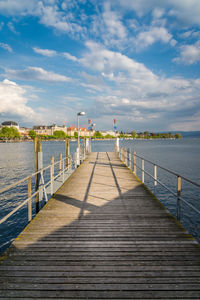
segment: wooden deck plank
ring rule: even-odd
[[[0,273],[0,299],[116,299],[200,299],[200,249],[196,242],[152,196],[143,187],[129,169],[121,163],[114,153],[92,153],[89,157],[67,181],[14,242],[1,258]]]

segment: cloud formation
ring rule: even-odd
[[[185,45],[180,47],[180,56],[174,59],[175,62],[179,63],[183,63],[187,65],[194,64],[198,62],[200,62],[200,40],[195,43],[196,44],[190,45]]]
[[[43,68],[39,67],[27,67],[27,68],[23,70],[5,69],[6,73],[6,75],[8,78],[12,78],[24,80],[35,80],[39,81],[56,82],[68,82],[72,80],[68,77],[63,75],[57,74],[53,72],[44,70]]]
[[[11,53],[14,51],[12,49],[8,44],[0,42],[0,48],[2,48],[7,51]]]
[[[27,100],[25,96],[26,92],[26,90],[12,81],[6,79],[1,82],[0,83],[0,114],[3,115],[12,115],[16,116],[21,117],[24,119],[28,119],[33,121],[36,116],[36,115],[32,108],[27,105]]]

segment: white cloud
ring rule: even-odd
[[[34,52],[35,52],[42,55],[50,57],[52,57],[58,54],[57,53],[57,52],[53,50],[44,49],[36,48],[38,47],[33,47]]]
[[[145,31],[139,33],[135,40],[136,45],[140,48],[144,48],[149,46],[158,41],[160,41],[164,43],[170,43],[172,47],[173,46],[174,46],[176,42],[172,37],[172,35],[168,32],[166,28],[162,27],[150,27],[149,30]]]
[[[27,104],[28,101],[25,96],[26,90],[14,82],[13,82],[6,79],[1,82],[0,83],[0,114],[4,115],[12,115],[20,117],[23,117],[24,119],[28,119],[33,121],[36,116],[36,115],[32,108],[30,108]]]
[[[199,19],[200,11],[200,1],[198,0],[175,0],[177,1],[171,0],[153,0],[149,1],[145,0],[116,0],[115,5],[118,3],[121,7],[127,10],[134,10],[140,17],[143,16],[151,11],[155,11],[155,9],[160,10],[164,9],[169,12],[169,14],[175,18],[176,18],[177,22],[180,22],[185,24],[186,25],[200,25],[200,17]]]
[[[96,78],[100,79],[100,74],[104,80],[104,86],[99,91],[99,96],[97,96],[95,105],[92,109],[97,112],[97,115],[113,115],[120,116],[120,118],[132,116],[138,122],[143,122],[155,120],[163,124],[163,128],[167,128],[174,118],[175,111],[177,122],[179,118],[178,115],[182,114],[187,115],[191,110],[195,110],[198,106],[199,92],[199,83],[200,79],[192,80],[177,77],[167,78],[160,78],[142,64],[118,52],[111,51],[100,45],[92,42],[87,42],[88,52],[78,61],[84,66],[99,74]],[[95,86],[89,86],[94,89],[101,86],[93,82]],[[90,83],[88,84],[92,84],[92,78]]]
[[[0,47],[7,51],[11,53],[13,52],[12,48],[7,44],[5,43],[1,43],[0,41]]]
[[[200,41],[197,41],[195,44],[191,45],[185,45],[180,48],[180,56],[174,59],[175,62],[179,63],[183,63],[188,65],[193,64],[200,62]]]
[[[15,34],[19,34],[16,30],[12,22],[8,22],[8,24],[7,25],[10,30],[11,31]]]
[[[35,52],[44,56],[51,57],[58,56],[62,56],[69,60],[71,60],[75,62],[79,60],[74,56],[67,52],[58,52],[54,50],[46,49],[42,49],[35,47],[33,47],[34,52]]]
[[[96,15],[94,15],[91,23],[91,27],[90,32],[107,46],[116,46],[120,47],[126,42],[128,34],[127,30],[123,23],[123,17],[120,12],[115,11],[111,10],[109,2],[104,1],[103,10],[103,12],[99,13]]]
[[[39,67],[27,67],[27,68],[23,70],[5,69],[7,77],[12,78],[20,79],[25,80],[36,80],[40,81],[57,82],[68,82],[72,80],[68,77],[49,71],[47,71]]]
[[[164,14],[165,13],[164,9],[160,8],[155,8],[152,13],[152,14],[155,19],[160,19]]]
[[[75,62],[79,60],[74,56],[73,56],[70,54],[66,52],[64,52],[60,54],[62,55],[66,58]]]
[[[80,63],[89,68],[104,73],[104,77],[107,74],[114,74],[116,80],[123,80],[123,76],[120,76],[123,72],[128,73],[132,76],[130,76],[132,84],[138,80],[151,80],[149,81],[155,80],[156,76],[141,63],[139,63],[118,52],[111,51],[95,43],[90,41],[90,42],[85,43],[89,50],[83,58],[79,59]]]
[[[34,14],[34,12],[37,8],[38,2],[37,0],[31,0],[27,1],[21,0],[1,0],[0,3],[0,12],[6,14],[12,15],[19,14],[23,15],[30,14]]]
[[[64,33],[70,33],[74,35],[76,33],[81,34],[83,30],[82,26],[79,25],[78,22],[74,22],[73,20],[71,11],[63,12],[60,8],[57,1],[52,0],[52,1],[43,0],[37,1],[39,0],[30,0],[26,1],[22,0],[0,0],[0,13],[5,15],[18,16],[35,16],[39,18],[40,23],[44,24],[45,26],[53,28]]]

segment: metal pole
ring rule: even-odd
[[[67,169],[69,162],[68,163],[69,150],[69,140],[70,139],[66,138],[65,143],[65,155],[66,159],[65,164]]]
[[[59,173],[61,173],[62,167],[62,153],[60,153],[59,156]]]
[[[85,136],[83,139],[83,161],[85,159],[86,151],[85,150],[85,146],[86,142],[85,141]]]
[[[180,221],[181,203],[180,197],[181,195],[181,178],[179,175],[177,178],[177,220]]]
[[[144,160],[142,158],[142,183],[144,183]]]
[[[134,150],[133,155],[133,166],[134,174],[136,175],[137,168],[136,167],[136,153]]]
[[[54,189],[54,156],[52,156],[51,159],[51,164],[50,173],[51,187],[51,195],[53,195]]]
[[[41,139],[37,137],[35,137],[34,141],[34,145],[35,161],[35,172],[38,172],[39,168],[39,162],[40,164],[40,168],[41,166],[41,159],[40,161],[38,153],[43,151],[42,150]],[[41,174],[37,174],[36,176],[35,174],[35,191],[37,191],[39,189],[39,185]],[[36,213],[40,212],[39,211],[39,194],[37,194],[35,199],[36,205]]]
[[[42,170],[43,169],[43,154],[41,150],[42,150],[41,147],[41,143],[40,145],[40,149],[39,149],[40,151],[38,153],[38,170]],[[39,172],[41,173],[38,173],[38,188],[40,188],[41,179],[43,175],[43,171]],[[39,203],[43,198],[43,191],[42,189],[39,193]]]
[[[31,177],[32,179],[31,175],[28,179],[28,199],[29,197],[28,206],[28,221],[30,222],[32,219],[32,205],[31,190]]]
[[[76,163],[79,167],[80,163],[80,150],[79,146],[80,148],[79,143],[79,116],[77,113],[77,120],[78,128],[78,132],[77,147],[77,152],[76,150],[77,157],[77,161]]]
[[[154,187],[157,186],[157,165],[154,165]]]

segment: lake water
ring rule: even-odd
[[[120,146],[135,150],[137,154],[179,174],[200,184],[200,139],[194,139],[185,138],[178,140],[120,140]],[[32,142],[25,142],[21,143],[0,143],[0,189],[5,186],[26,176],[34,172],[34,146]],[[27,209],[23,208],[5,222],[0,225],[0,253],[8,247],[11,242],[21,231],[27,223]],[[21,201],[27,197],[27,186],[23,185],[0,196],[0,219],[5,215]],[[187,205],[183,204],[181,210],[181,221],[190,233],[194,235],[197,240],[200,240],[200,219],[199,215],[189,208]],[[149,176],[145,174],[145,183],[167,207],[172,214],[176,215],[176,197],[172,196],[164,189],[158,185],[154,190],[153,181]],[[64,157],[65,149],[65,143],[61,141],[42,142],[44,167],[49,165],[52,154],[57,162],[60,152]],[[200,210],[200,188],[196,188],[190,184],[183,182],[181,187],[183,187],[182,196],[188,201]],[[115,142],[111,140],[104,141],[92,141],[92,151],[96,152],[113,151]],[[158,170],[158,177],[169,187],[176,193],[176,177],[168,174],[162,170]],[[70,142],[70,152],[74,154],[76,146],[76,142]],[[145,163],[145,168],[149,173],[153,174],[153,167]],[[137,177],[141,178],[141,173],[138,169]],[[137,165],[142,163],[137,158]]]

